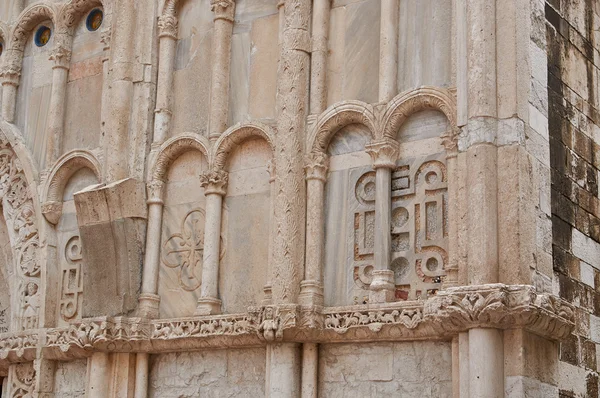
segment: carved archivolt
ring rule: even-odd
[[[377,138],[378,124],[373,106],[359,101],[347,101],[342,103],[333,105],[320,115],[315,125],[309,135],[307,152],[326,152],[330,141],[335,134],[344,127],[353,124],[359,124],[364,125],[371,134],[372,138]]]
[[[57,224],[62,214],[62,201],[64,189],[68,181],[75,173],[83,168],[88,168],[95,174],[99,181],[101,180],[101,167],[99,162],[92,152],[85,150],[74,150],[64,155],[58,160],[49,174],[48,180],[43,189],[42,198],[42,212],[47,220],[53,224]]]
[[[253,123],[251,124],[237,125],[230,128],[224,133],[218,139],[213,150],[213,169],[224,169],[228,157],[232,150],[248,139],[257,138],[262,138],[268,143],[272,151],[274,151],[273,136],[272,130],[268,126],[257,123]]]
[[[209,144],[206,138],[197,134],[187,133],[172,138],[164,142],[161,146],[157,154],[155,162],[151,169],[151,181],[164,181],[167,173],[172,163],[179,157],[186,152],[195,150],[202,153],[210,164]]]
[[[17,283],[17,289],[11,289],[11,294],[17,294],[18,309],[13,310],[17,324],[11,327],[18,330],[37,328],[38,324],[41,301],[41,263],[39,253],[40,241],[38,231],[38,225],[32,193],[22,164],[5,134],[3,132],[0,136],[0,196],[2,208],[9,232],[9,236],[13,252],[15,271],[9,270],[9,274],[15,275]]]
[[[387,106],[382,119],[383,137],[396,138],[397,133],[402,125],[408,117],[418,112],[429,109],[438,110],[444,114],[452,127],[453,132],[457,130],[457,117],[456,102],[454,94],[446,89],[435,87],[424,86],[415,90],[400,94],[391,101]]]
[[[57,27],[57,22],[55,6],[51,3],[38,3],[29,7],[22,12],[14,29],[13,28],[10,50],[15,51],[14,56],[20,60],[26,43],[33,29],[40,23],[46,20],[51,20],[54,26]]]
[[[70,0],[64,5],[59,14],[58,20],[60,23],[59,29],[61,29],[61,33],[72,33],[73,29],[80,19],[89,11],[96,7],[105,7],[106,0]],[[106,23],[105,19],[102,23]]]

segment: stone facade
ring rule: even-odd
[[[600,104],[598,84],[600,5],[589,0],[0,0],[0,374],[3,396],[14,397],[348,397],[598,397],[600,358]]]

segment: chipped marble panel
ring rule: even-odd
[[[54,398],[76,398],[84,396],[86,391],[87,369],[87,361],[84,359],[70,362],[57,362],[54,377]]]
[[[151,356],[148,397],[173,398],[208,396],[220,396],[233,398],[238,397],[264,397],[266,352],[265,348],[250,348],[246,349],[174,353]]]

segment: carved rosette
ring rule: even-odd
[[[200,175],[200,186],[204,188],[206,195],[213,194],[217,194],[222,196],[226,196],[228,181],[228,172],[221,170],[214,170]]]
[[[72,52],[64,46],[59,43],[50,53],[49,60],[54,62],[53,68],[57,68],[68,69],[70,65],[71,58]]]
[[[373,163],[373,169],[382,168],[388,168],[392,169],[396,167],[396,162],[399,155],[399,143],[393,139],[386,138],[378,141],[374,141],[365,147],[366,152],[371,156]]]
[[[214,19],[215,21],[220,19],[232,22],[234,21],[235,5],[235,0],[211,0],[211,11],[215,14]]]
[[[327,173],[329,165],[329,159],[327,155],[323,153],[319,152],[313,152],[306,156],[305,162],[306,178],[308,180],[319,180],[326,183],[327,177]]]
[[[160,16],[158,21],[159,33],[159,38],[166,37],[171,38],[176,40],[178,31],[178,19],[174,15],[167,14]]]

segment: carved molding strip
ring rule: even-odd
[[[239,314],[180,318],[149,321],[142,318],[94,318],[71,324],[69,327],[0,335],[0,365],[31,360],[38,348],[50,359],[87,357],[94,351],[135,352],[162,352],[186,349],[220,348],[246,346],[256,346],[275,341],[315,342],[358,341],[405,341],[425,339],[446,339],[473,328],[524,329],[551,340],[564,340],[574,328],[574,307],[558,297],[537,293],[532,286],[494,284],[490,285],[450,288],[425,301],[405,301],[394,303],[325,308],[290,305],[251,307],[247,313]]]

